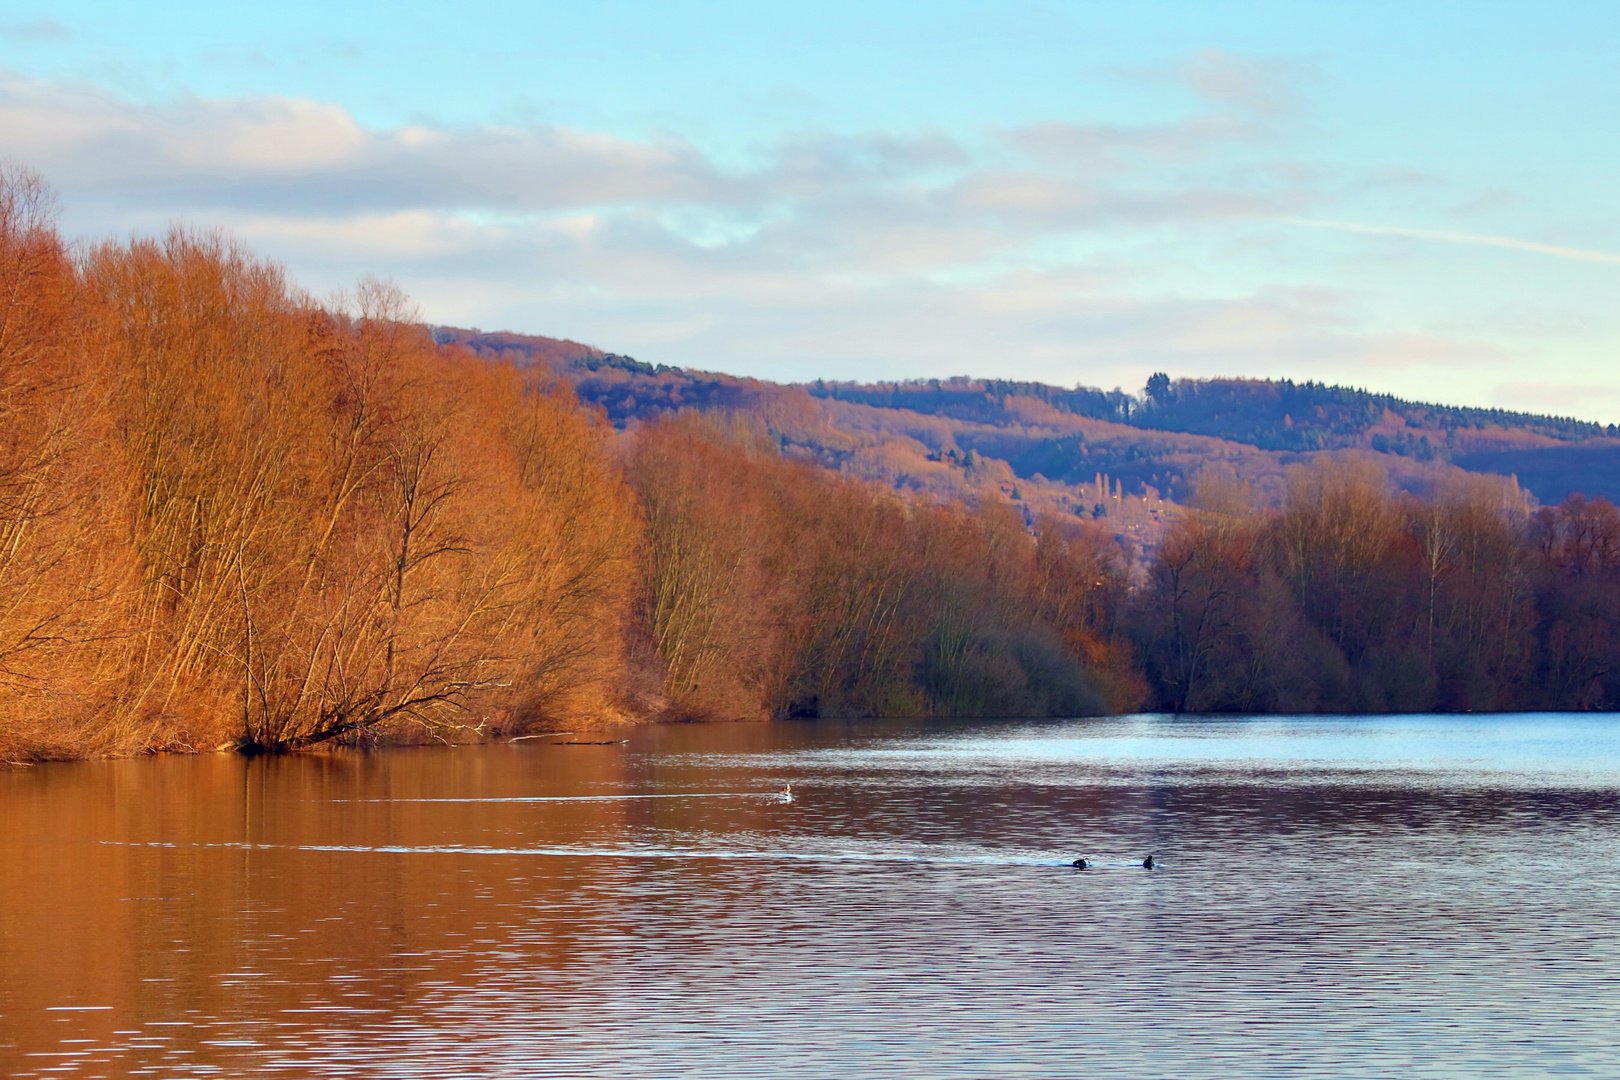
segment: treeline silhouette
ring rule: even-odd
[[[1369,437],[1375,450],[1422,458],[1451,457],[1459,433],[1492,428],[1571,443],[1620,435],[1615,427],[1568,418],[1497,409],[1447,406],[1408,401],[1391,395],[1306,381],[1243,379],[1174,379],[1157,372],[1147,383],[1144,400],[1132,413],[1129,422],[1137,426],[1215,436],[1275,450],[1308,451],[1362,445],[1361,437],[1383,426],[1394,430]]]
[[[1238,481],[1206,469],[1196,500],[1148,562],[1130,563],[1102,524],[1070,515],[1035,518],[991,497],[976,507],[902,495],[786,454],[767,423],[743,411],[677,412],[620,433],[545,367],[477,358],[456,342],[436,342],[396,290],[373,281],[324,306],[296,291],[278,270],[218,236],[185,232],[67,251],[54,228],[52,196],[34,175],[0,172],[0,758],[8,760],[175,749],[285,750],[335,740],[468,740],[639,719],[728,719],[844,715],[1072,716],[1150,708],[1246,711],[1608,707],[1620,690],[1620,513],[1602,499],[1528,513],[1511,484],[1464,483],[1425,501],[1389,495],[1375,469],[1328,461],[1292,469],[1284,507],[1260,512]]]
[[[1036,382],[970,378],[959,376],[946,379],[921,379],[869,384],[818,380],[808,388],[811,395],[885,408],[910,410],[926,415],[948,416],[956,419],[995,423],[1004,414],[1009,397],[1036,399],[1062,412],[1090,418],[1129,424],[1141,401],[1118,389],[1109,391],[1077,385],[1073,390]]]
[[[1379,451],[1411,456],[1450,458],[1459,432],[1490,429],[1566,442],[1620,437],[1620,428],[1570,418],[1496,409],[1446,406],[1408,401],[1391,395],[1311,382],[1231,378],[1173,379],[1158,372],[1149,379],[1142,396],[1078,386],[1072,390],[1040,383],[960,377],[867,384],[819,380],[807,388],[818,397],[991,423],[1001,418],[1011,397],[1038,400],[1062,412],[1149,429],[1212,436],[1272,450],[1298,452],[1366,446],[1375,439]]]

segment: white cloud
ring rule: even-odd
[[[637,138],[552,125],[369,129],[338,105],[289,98],[185,99],[141,106],[95,88],[0,75],[0,156],[39,168],[61,191],[69,222],[101,232],[160,231],[173,219],[233,231],[319,294],[372,272],[398,280],[434,320],[567,336],[663,361],[784,378],[986,374],[1135,387],[1156,368],[1183,374],[1265,374],[1389,385],[1413,371],[1504,370],[1520,359],[1495,345],[1420,329],[1370,328],[1359,298],[1329,289],[1218,286],[1180,291],[1164,268],[1198,231],[1226,228],[1227,251],[1242,249],[1231,223],[1285,220],[1359,232],[1386,229],[1316,218],[1335,179],[1294,161],[1255,161],[1288,101],[1273,70],[1206,55],[1172,73],[1197,90],[1205,110],[1178,121],[1131,126],[1061,121],[967,135],[799,133],[759,149],[750,164],[723,164],[690,141],[668,134]],[[1525,247],[1502,237],[1393,230],[1426,239]],[[1556,248],[1542,253],[1620,262],[1608,254]]]
[[[251,98],[223,101],[190,98],[157,110],[133,105],[86,86],[65,86],[12,76],[0,78],[0,125],[5,153],[49,171],[63,187],[102,187],[212,177],[270,176],[353,164],[361,154],[366,135],[341,107],[283,98]]]
[[[558,127],[486,127],[463,131],[412,126],[380,131],[365,129],[340,105],[277,97],[222,99],[186,98],[153,107],[132,104],[96,88],[0,75],[0,153],[40,169],[65,191],[112,192],[131,202],[163,203],[179,209],[217,207],[266,209],[284,213],[371,212],[386,208],[479,208],[521,211],[639,200],[739,201],[743,194],[691,146],[677,140],[634,141]]]
[[[585,209],[604,212],[693,210],[760,220],[903,219],[944,228],[993,220],[999,228],[1045,228],[1091,221],[1241,215],[1289,210],[1295,203],[1241,191],[1203,190],[1191,182],[1169,191],[1144,182],[1169,158],[1184,166],[1249,135],[1244,125],[1219,114],[1196,116],[1181,124],[1134,128],[1053,123],[1001,134],[977,150],[944,133],[846,135],[801,133],[762,150],[753,166],[724,168],[688,141],[671,135],[634,139],[552,125],[366,129],[338,105],[279,97],[185,98],[157,105],[136,105],[99,89],[0,74],[0,153],[42,169],[69,197],[82,192],[180,212],[247,211],[314,218],[411,210],[530,215]],[[1117,158],[1105,170],[1092,167],[1102,157]]]

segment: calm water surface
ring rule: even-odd
[[[47,766],[0,775],[0,1076],[706,1077],[1301,1076],[1620,1076],[1620,716],[1197,720],[1144,717],[1035,724],[819,723],[654,727],[617,746],[501,746],[246,761],[225,756]]]

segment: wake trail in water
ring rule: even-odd
[[[1069,858],[1041,858],[994,855],[929,854],[866,852],[791,852],[760,850],[693,850],[650,848],[534,847],[515,848],[454,845],[409,846],[405,845],[336,845],[258,844],[243,842],[192,843],[113,841],[99,841],[113,846],[213,848],[256,851],[295,851],[340,853],[429,854],[578,857],[620,859],[654,859],[676,861],[709,860],[748,860],[816,862],[1070,867]],[[1140,867],[1133,863],[1092,863],[1094,869]]]
[[[336,803],[540,803],[567,802],[615,802],[624,800],[671,799],[722,799],[726,798],[755,799],[792,803],[794,797],[777,792],[723,792],[717,793],[619,794],[581,796],[456,797],[347,799],[331,800]]]

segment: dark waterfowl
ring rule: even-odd
[[[1143,861],[1142,866],[1148,869],[1154,869],[1155,865],[1153,857],[1150,855]]]
[[[1083,869],[1088,868],[1089,864],[1087,860],[1083,858],[1076,858],[1071,864],[1074,868]]]

